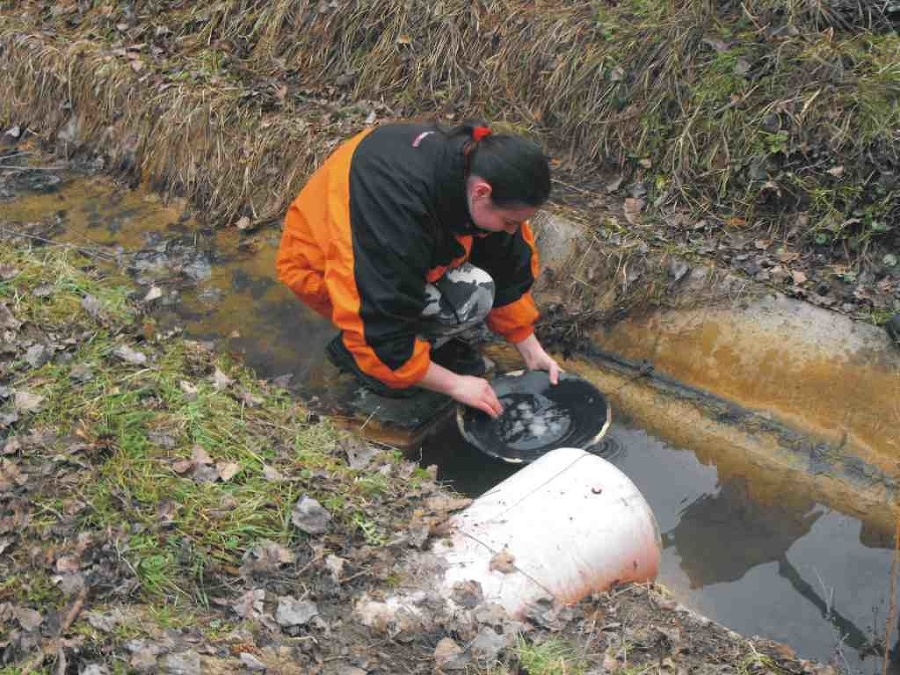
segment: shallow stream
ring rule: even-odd
[[[831,663],[847,673],[880,673],[882,659],[871,650],[873,642],[881,639],[888,602],[893,533],[813,500],[802,487],[775,483],[751,470],[721,465],[708,453],[687,447],[672,447],[636,427],[613,410],[614,423],[598,451],[627,474],[647,498],[659,521],[664,545],[660,579],[682,603],[743,634],[755,634],[785,642],[801,656]],[[233,227],[213,231],[201,229],[155,195],[123,190],[106,180],[65,174],[62,181],[21,182],[0,201],[0,227],[29,232],[34,241],[69,242],[103,259],[115,258],[142,288],[141,298],[150,294],[160,330],[181,325],[190,338],[216,341],[220,348],[238,355],[265,378],[280,378],[313,408],[340,417],[345,406],[336,396],[322,351],[333,332],[329,325],[304,308],[275,279],[273,265],[278,229],[242,232]],[[465,443],[449,420],[428,434],[412,449],[424,464],[438,464],[441,477],[462,492],[476,496],[515,471],[515,467],[487,458]]]

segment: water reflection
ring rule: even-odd
[[[724,481],[715,493],[702,495],[681,511],[679,523],[666,533],[666,545],[675,545],[681,556],[680,566],[690,581],[690,588],[698,588],[716,583],[740,580],[748,569],[767,562],[780,561],[794,542],[808,533],[811,527],[824,512],[809,500],[798,509],[796,504],[764,503],[750,499],[747,478],[739,477]],[[710,551],[718,551],[716,555],[710,555]]]

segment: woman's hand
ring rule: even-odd
[[[490,383],[485,379],[479,377],[459,375],[448,395],[459,402],[482,411],[495,419],[502,413],[503,407]]]
[[[524,360],[526,367],[530,370],[544,370],[548,372],[550,381],[553,385],[558,384],[559,373],[562,371],[556,361],[548,355],[534,334],[515,344],[515,346]]]
[[[462,404],[478,409],[495,419],[502,413],[503,407],[489,382],[483,378],[457,374],[437,364],[432,362],[423,378],[418,382],[418,386],[445,394]]]

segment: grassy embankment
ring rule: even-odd
[[[598,169],[613,168],[640,184],[650,205],[677,204],[753,235],[776,235],[855,258],[897,244],[900,69],[896,6],[877,1],[752,0],[748,2],[487,2],[398,3],[388,1],[313,4],[284,0],[278,2],[138,3],[134,9],[104,1],[82,11],[76,3],[6,2],[0,21],[0,66],[8,75],[0,85],[0,119],[32,128],[71,147],[85,144],[105,151],[119,168],[190,197],[215,222],[232,222],[242,214],[256,220],[277,219],[309,170],[337,140],[359,126],[365,114],[482,116],[537,136],[551,146],[567,171],[588,185]]]
[[[32,249],[7,241],[0,248],[0,315],[5,337],[2,376],[0,499],[0,602],[38,612],[51,634],[55,612],[64,615],[81,593],[83,608],[128,607],[132,611],[111,635],[96,631],[81,616],[71,630],[85,639],[80,654],[104,654],[127,639],[156,634],[165,628],[198,625],[219,636],[235,626],[209,603],[234,592],[249,550],[267,541],[280,546],[299,583],[314,583],[326,551],[344,556],[355,547],[381,546],[407,524],[413,508],[421,501],[423,481],[434,487],[427,474],[387,448],[373,459],[383,470],[350,468],[346,459],[347,437],[306,412],[282,390],[264,385],[243,368],[195,343],[159,336],[127,300],[127,289],[98,273],[88,260],[65,248]],[[303,494],[318,499],[334,518],[322,550],[314,555],[306,541],[310,538],[291,523],[292,507]],[[7,656],[36,667],[35,652],[19,654],[4,641]]]

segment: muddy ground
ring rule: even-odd
[[[182,345],[178,334],[155,335],[151,314],[138,303],[135,321],[119,323],[95,303],[79,282],[58,288],[49,267],[35,278],[23,275],[22,267],[52,247],[53,223],[11,223],[2,218],[2,204],[25,192],[57,190],[64,167],[98,171],[103,163],[84,156],[69,164],[41,155],[35,144],[7,136],[0,176],[0,247],[6,250],[0,269],[0,383],[0,672],[102,673],[107,672],[209,673],[216,672],[326,673],[346,675],[447,672],[499,673],[829,673],[834,667],[800,660],[785,646],[728,631],[683,608],[659,586],[621,587],[568,608],[539,606],[523,621],[513,621],[479,602],[477,590],[452,608],[435,609],[425,627],[405,632],[402,617],[368,627],[359,600],[377,601],[405,585],[397,572],[405,554],[423,548],[451,512],[466,505],[433,480],[434,471],[410,480],[421,469],[379,447],[323,434],[328,470],[311,470],[291,456],[285,434],[327,428],[327,421],[292,410],[297,428],[261,430],[274,449],[259,479],[291,486],[292,503],[281,504],[281,518],[292,523],[278,540],[238,539],[233,550],[213,551],[199,574],[184,571],[196,562],[201,540],[181,536],[171,569],[186,578],[158,579],[139,563],[154,552],[137,546],[138,540],[168,547],[181,529],[179,496],[149,504],[124,488],[113,491],[115,517],[100,517],[86,495],[87,486],[107,480],[109,464],[125,451],[121,436],[94,433],[88,419],[77,423],[40,415],[52,401],[54,377],[79,386],[100,375],[79,361],[92,345],[110,338],[117,346],[102,359],[120,383],[103,395],[117,397],[176,346],[188,354],[174,369],[186,397],[210,381],[224,398],[265,413],[285,404],[273,383],[260,383],[256,394],[223,373],[220,357],[205,345]],[[214,529],[235,505],[226,488],[250,470],[216,457],[176,435],[147,432],[174,483],[223,489],[218,508],[205,507],[193,514]],[[323,530],[300,505],[303,490],[319,489],[319,504],[330,496],[352,494],[361,476],[381,475],[385,484],[364,504],[373,521],[365,527],[338,514]],[[737,264],[769,255],[766,247],[696,224],[690,227],[664,225],[659,237],[703,240],[723,262]],[[839,305],[896,297],[897,290],[875,273],[843,289]],[[35,322],[30,309],[58,296],[72,294],[78,310],[63,320]],[[113,283],[98,260],[80,262],[79,271],[100,285]],[[796,259],[795,271],[816,279],[816,258]],[[153,394],[143,403],[166,411]]]

